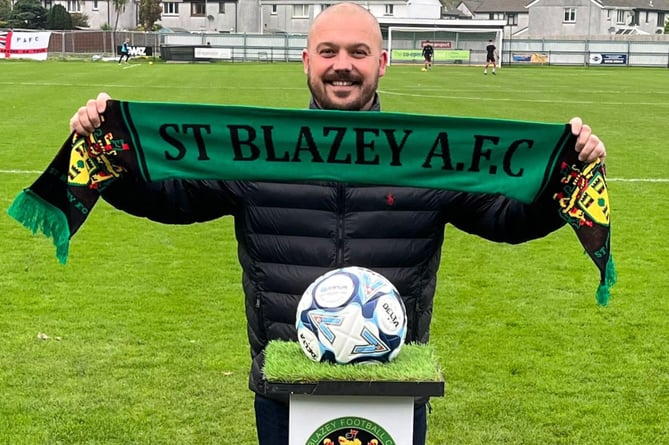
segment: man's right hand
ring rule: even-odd
[[[105,111],[107,102],[111,97],[106,93],[102,92],[98,94],[97,99],[91,99],[82,107],[77,110],[70,120],[70,129],[80,135],[86,136],[90,134],[101,125],[102,120],[100,115]]]

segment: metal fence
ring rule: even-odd
[[[237,62],[261,61],[266,62],[300,62],[302,50],[306,45],[306,35],[264,34],[229,34],[89,31],[52,32],[49,47],[49,58],[89,58],[93,56],[115,56],[122,41],[129,37],[131,47],[147,48],[152,57],[178,61],[198,61],[192,55],[192,48],[211,48],[223,50],[212,54],[224,54],[219,57],[204,57],[203,60]],[[613,65],[659,67],[669,68],[669,36],[661,35],[645,39],[641,36],[628,36],[626,40],[599,38],[568,39],[546,38],[516,38],[503,40],[500,57],[502,64],[535,64],[592,66],[597,65]],[[469,50],[469,59],[457,63],[480,65],[486,62],[484,45],[474,45],[470,48],[453,48]],[[415,62],[422,63],[422,59]]]
[[[528,39],[505,40],[501,57],[503,63],[509,64],[520,63],[532,63],[532,56],[536,55],[534,63],[544,63],[552,65],[578,65],[582,66],[603,65],[612,65],[658,67],[669,68],[669,40],[568,40],[528,38]]]
[[[125,32],[97,31],[52,31],[49,43],[48,51],[51,58],[55,57],[64,59],[71,58],[89,58],[94,55],[98,55],[102,56],[106,55],[113,56],[117,55],[121,43],[126,38],[130,38],[130,45],[137,46],[155,48],[159,48],[161,44],[161,33]]]

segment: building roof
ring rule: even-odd
[[[586,0],[582,2],[585,4],[590,1],[602,8],[609,8],[637,10],[642,10],[659,11],[664,12],[669,11],[669,0]],[[541,0],[531,0],[527,2],[527,8],[541,2]]]
[[[669,0],[596,0],[594,1],[604,7],[625,8],[647,10],[669,11]]]
[[[477,13],[500,12],[527,12],[526,6],[529,0],[480,0],[474,10]],[[470,2],[463,2],[468,5]]]
[[[483,1],[484,0],[467,0],[459,2],[458,6],[462,5],[468,10],[473,13],[476,11],[479,6]]]
[[[443,12],[442,13],[442,17],[448,17],[456,19],[471,19],[471,16],[466,14],[463,12],[457,9],[450,9],[452,10],[447,10]]]

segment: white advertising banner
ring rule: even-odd
[[[201,58],[214,59],[232,59],[232,50],[229,48],[215,48],[209,47],[205,48],[196,47],[194,50],[194,57],[197,59]]]
[[[47,60],[49,40],[51,32],[21,32],[9,31],[7,32],[0,32],[0,59],[20,59]]]

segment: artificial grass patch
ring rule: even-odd
[[[315,383],[321,381],[359,381],[412,382],[438,382],[443,381],[442,372],[431,345],[405,344],[396,358],[389,363],[379,364],[360,363],[356,364],[338,364],[314,362],[306,356],[297,342],[271,341],[268,345],[265,352],[265,364],[263,369],[266,379],[271,382],[294,383]]]

